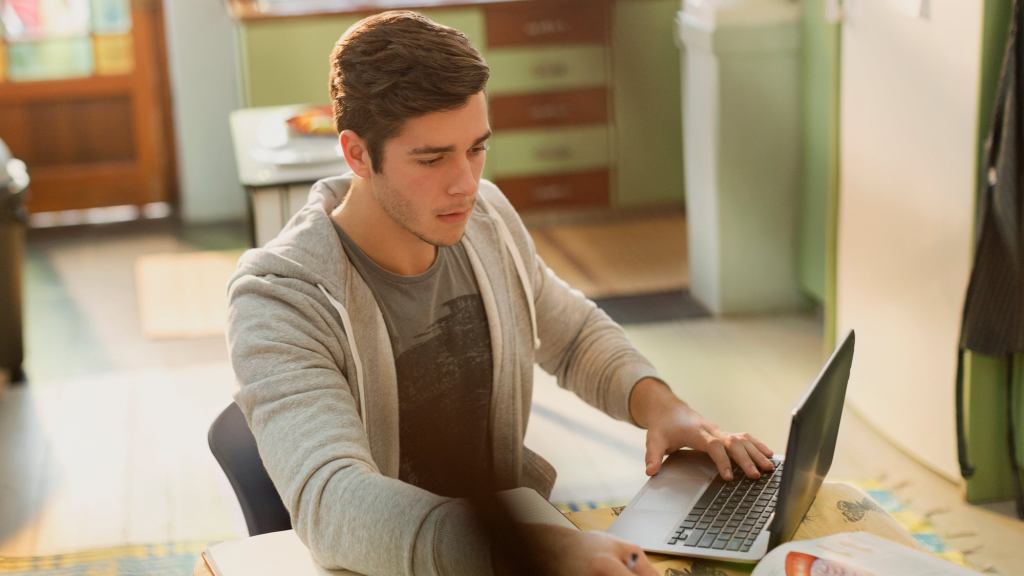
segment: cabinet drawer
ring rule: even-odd
[[[562,92],[498,96],[491,98],[490,107],[492,127],[496,130],[537,127],[564,126],[607,123],[608,114],[608,99],[607,90],[603,88],[594,88]]]
[[[603,169],[609,166],[610,160],[608,127],[603,125],[556,130],[516,130],[497,133],[491,139],[491,147],[485,172],[488,178],[519,176],[547,175]]]
[[[488,87],[489,93],[493,96],[504,94],[520,94],[537,92],[567,90],[583,88],[603,87],[608,83],[607,52],[604,46],[596,45],[577,46],[541,48],[513,48],[494,50],[488,53],[487,60],[492,72]]]
[[[607,43],[610,4],[605,0],[591,0],[553,3],[549,1],[523,3],[488,6],[485,13],[487,42],[489,48],[510,46],[566,44]]]
[[[499,179],[495,183],[504,193],[518,210],[535,210],[552,208],[582,206],[607,206],[609,197],[609,174],[607,170],[594,171],[550,176],[532,177],[516,177]]]

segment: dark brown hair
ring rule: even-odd
[[[465,105],[469,98],[483,90],[489,77],[489,68],[462,32],[436,23],[417,13],[406,11],[389,11],[366,18],[355,24],[340,37],[331,53],[329,87],[337,131],[352,130],[366,142],[374,171],[382,172],[384,142],[399,133],[405,121],[432,112],[453,110]]]

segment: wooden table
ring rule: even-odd
[[[920,548],[910,533],[885,512],[863,491],[847,483],[827,482],[822,485],[814,502],[794,536],[793,540],[807,540],[842,532],[865,531],[914,548]],[[754,565],[748,565],[654,554],[649,554],[649,558],[661,576],[682,576],[690,574],[712,574],[716,576],[738,576],[750,574]],[[567,517],[582,530],[606,531],[622,508],[602,508],[571,513]],[[194,569],[194,576],[215,576],[202,556]]]

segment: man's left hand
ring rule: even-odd
[[[732,480],[732,463],[734,460],[749,478],[758,478],[762,472],[770,472],[775,468],[769,459],[773,454],[772,450],[759,440],[746,433],[729,433],[721,431],[713,422],[707,420],[677,397],[664,382],[646,377],[637,383],[630,397],[630,412],[634,420],[642,427],[647,429],[646,448],[646,473],[653,476],[660,470],[664,457],[682,448],[687,447],[709,453],[724,480]]]

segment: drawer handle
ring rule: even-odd
[[[572,156],[572,151],[570,147],[562,145],[564,146],[555,146],[537,149],[535,153],[536,157],[540,160],[547,161],[553,161],[566,160]]]
[[[525,24],[524,29],[524,33],[529,37],[537,37],[563,33],[569,29],[564,21],[560,19],[543,19],[545,20],[530,21]]]
[[[556,61],[550,62],[543,62],[536,64],[533,68],[533,74],[535,77],[548,79],[561,78],[565,77],[569,71],[568,65],[564,62]]]
[[[563,185],[552,184],[538,187],[532,190],[531,196],[535,200],[543,202],[548,202],[563,199],[569,197],[572,193],[570,187]]]
[[[567,117],[569,113],[568,107],[563,103],[549,103],[547,104],[541,104],[530,107],[529,114],[531,120],[538,121],[559,119]]]

